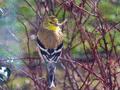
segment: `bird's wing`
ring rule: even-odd
[[[46,49],[43,44],[42,44],[38,38],[37,39],[37,43],[41,53],[42,57],[43,58],[48,62],[57,62],[61,54],[62,49],[63,47],[63,43],[60,44],[60,46],[59,44],[57,48],[50,49]]]

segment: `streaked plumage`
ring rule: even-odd
[[[59,56],[60,56],[63,45],[63,43],[62,43],[55,48],[45,48],[45,47],[37,37],[37,40],[38,46],[42,55],[45,61],[46,60],[48,62],[52,62],[50,63],[55,62],[56,63],[59,58]]]
[[[44,59],[47,65],[48,81],[49,88],[54,87],[55,87],[55,76],[56,64],[59,59],[59,57],[60,57],[63,46],[63,32],[62,34],[61,29],[59,25],[58,19],[54,16],[51,16],[47,18],[43,21],[42,29],[38,32],[36,40],[37,44],[39,48],[39,53],[42,59]]]

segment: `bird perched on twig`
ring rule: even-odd
[[[63,37],[64,37],[60,26],[64,24],[66,21],[66,20],[61,23],[59,23],[58,19],[54,16],[50,16],[46,17],[44,21],[43,20],[42,28],[37,34],[36,40],[38,48],[39,48],[39,54],[42,59],[45,60],[47,67],[48,78],[48,82],[49,88],[54,87],[55,87],[55,76],[56,64],[59,59],[59,57],[60,57],[63,46]],[[31,37],[34,38],[34,36]]]

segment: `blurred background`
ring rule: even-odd
[[[119,78],[120,66],[120,34],[120,0],[0,0],[0,6],[1,10],[0,11],[0,64],[9,67],[12,72],[9,80],[5,84],[0,87],[3,90],[120,90],[120,82]],[[45,65],[41,60],[38,54],[36,47],[36,43],[30,39],[29,34],[31,32],[37,32],[41,29],[40,25],[42,21],[48,15],[55,15],[59,20],[61,22],[67,18],[67,23],[61,27],[65,36],[64,39],[64,48],[63,53],[60,59],[60,61],[57,65],[56,82],[56,88],[48,88],[47,84],[46,73],[46,69]]]

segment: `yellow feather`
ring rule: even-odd
[[[46,29],[54,31],[58,31],[62,29],[58,26],[53,25],[49,25]]]
[[[62,43],[63,39],[63,32],[62,34],[60,26],[56,25],[58,24],[58,19],[53,16],[49,17],[44,19],[46,20],[44,20],[42,25],[43,25],[41,30],[39,31],[37,35],[42,44],[47,48],[55,48]]]

